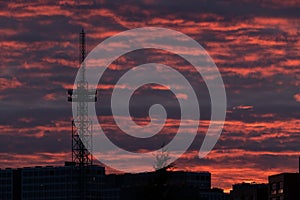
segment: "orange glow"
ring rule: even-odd
[[[22,85],[23,84],[19,81],[18,80],[16,77],[11,78],[13,79],[4,78],[0,78],[0,90],[2,90],[14,88],[21,87]]]
[[[299,102],[300,102],[300,94],[295,94],[294,97],[295,100]]]
[[[56,100],[56,94],[54,93],[50,93],[46,95],[42,98],[45,99],[47,101],[51,101]]]

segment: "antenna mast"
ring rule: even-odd
[[[79,36],[79,49],[80,47],[79,64],[81,64],[78,83],[77,81],[76,85],[76,89],[68,89],[68,101],[72,101],[77,102],[77,116],[73,119],[72,124],[72,160],[76,165],[81,167],[85,166],[92,165],[92,161],[93,161],[91,152],[92,148],[92,121],[88,115],[88,102],[97,102],[97,91],[95,93],[88,88],[88,84],[85,73],[86,71],[86,66],[84,61],[86,56],[85,47],[85,33],[83,28]]]

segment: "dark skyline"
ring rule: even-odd
[[[196,140],[188,151],[176,163],[178,169],[197,171],[210,171],[212,175],[212,185],[228,190],[233,183],[246,181],[267,182],[267,176],[281,172],[298,172],[297,160],[300,153],[300,111],[300,12],[300,3],[296,1],[238,1],[165,1],[157,2],[152,0],[136,1],[89,1],[77,2],[61,1],[55,2],[47,1],[34,1],[0,2],[0,21],[1,27],[0,44],[1,48],[0,101],[1,106],[0,123],[0,168],[42,165],[62,165],[65,160],[70,160],[71,152],[71,106],[66,100],[66,90],[72,87],[78,68],[78,34],[83,27],[87,33],[87,52],[91,51],[96,45],[108,37],[125,30],[147,26],[163,27],[183,32],[197,41],[205,48],[218,66],[226,87],[228,105],[225,126],[220,139],[214,149],[206,158],[199,160],[196,155],[200,145]],[[186,66],[184,62],[173,57],[165,52],[139,52],[128,55],[126,59],[121,59],[112,66],[99,90],[104,95],[111,90],[111,85],[115,78],[109,73],[120,74],[130,65],[149,60],[135,59],[142,54],[146,54],[156,61],[165,58],[166,65],[179,64]],[[207,127],[209,112],[204,98],[201,132]],[[107,122],[107,128],[114,130],[109,121],[111,116],[99,103],[97,109],[103,113],[102,120]],[[178,122],[175,110],[171,115],[170,133]],[[163,92],[164,88],[152,86],[153,91]],[[135,115],[139,115],[141,110],[138,106],[134,111]],[[141,113],[140,119],[141,123],[146,120]],[[198,139],[204,136],[199,132]]]

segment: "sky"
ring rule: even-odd
[[[174,1],[170,0],[158,1],[151,0],[107,1],[60,1],[40,0],[36,1],[1,1],[0,6],[0,59],[0,168],[42,165],[61,165],[71,157],[71,133],[72,105],[67,101],[66,90],[72,87],[79,67],[78,60],[79,51],[78,35],[83,27],[87,34],[86,42],[88,53],[105,39],[126,30],[150,26],[166,28],[182,32],[195,40],[202,45],[217,65],[224,82],[227,96],[227,108],[225,125],[221,137],[212,151],[203,160],[197,157],[199,149],[210,119],[210,107],[209,98],[203,82],[193,75],[191,67],[185,60],[168,52],[151,49],[132,52],[120,57],[110,65],[98,89],[97,113],[100,121],[106,131],[112,135],[111,139],[137,151],[145,147],[132,146],[127,138],[122,135],[112,120],[108,98],[116,81],[128,70],[138,64],[156,61],[170,66],[175,65],[174,69],[186,69],[185,73],[190,79],[193,86],[204,91],[200,103],[201,112],[200,127],[193,143],[187,152],[175,162],[177,170],[208,171],[212,172],[212,185],[229,190],[232,184],[251,181],[258,182],[266,182],[269,175],[284,172],[297,172],[300,153],[300,33],[300,2],[296,0],[282,1],[277,0],[263,1],[236,0],[228,1]],[[174,101],[171,105],[166,123],[166,134],[161,136],[172,139],[180,122],[176,105],[171,93],[165,88],[158,85],[149,85],[139,89],[132,101],[131,114],[137,124],[149,123],[147,116],[149,105],[161,101],[166,103],[168,98]],[[149,102],[139,98],[149,94]],[[150,148],[154,144],[146,142],[146,148]]]

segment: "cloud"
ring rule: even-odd
[[[22,85],[22,83],[15,77],[11,78],[0,78],[0,90],[11,89],[15,88],[23,86]]]
[[[42,0],[21,2],[1,2],[0,21],[2,33],[0,37],[1,55],[0,100],[1,106],[0,129],[0,155],[2,162],[1,168],[40,165],[62,165],[64,161],[70,159],[70,128],[72,116],[71,104],[66,101],[66,89],[72,88],[78,68],[78,33],[83,26],[87,33],[87,52],[91,51],[98,43],[115,34],[128,29],[146,26],[164,27],[183,32],[197,41],[204,47],[218,66],[226,87],[228,107],[227,118],[222,136],[213,151],[203,160],[197,159],[197,154],[209,123],[210,115],[210,98],[205,84],[202,78],[194,75],[192,66],[185,60],[169,52],[148,50],[129,53],[119,58],[109,66],[97,87],[99,96],[96,105],[97,112],[104,129],[123,145],[130,145],[130,141],[123,137],[113,122],[111,116],[109,96],[120,76],[132,67],[149,62],[158,62],[172,67],[188,78],[194,88],[200,92],[199,97],[201,115],[199,132],[189,150],[176,164],[177,168],[198,171],[212,171],[213,185],[229,189],[233,183],[251,180],[258,182],[265,182],[268,175],[285,171],[294,172],[297,168],[297,157],[300,151],[299,146],[299,84],[300,45],[299,34],[299,2],[274,0],[266,2],[245,0],[241,1],[175,1],[131,0],[126,3],[120,0],[110,1],[77,2],[61,1],[57,3]],[[164,139],[170,139],[176,132],[180,117],[174,98],[165,87],[155,85],[149,86],[135,92],[131,111],[132,117],[137,124],[144,125],[149,123],[148,108],[152,102],[169,104],[169,120],[166,124]],[[151,142],[138,143],[136,150],[143,150],[152,146]],[[190,131],[189,122],[183,122],[184,130]],[[193,54],[190,49],[179,49],[183,52]],[[182,91],[178,98],[187,98]],[[140,94],[147,96],[145,101]]]
[[[294,97],[295,100],[299,102],[300,102],[300,94],[295,94]]]

